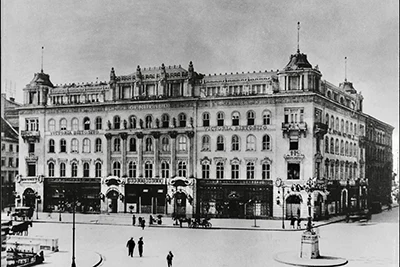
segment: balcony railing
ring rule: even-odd
[[[299,131],[300,133],[302,132],[306,137],[307,130],[307,126],[306,122],[299,122],[291,123],[283,122],[282,125],[282,130],[285,135],[285,133],[287,134],[291,131]]]
[[[24,130],[26,131],[21,131],[21,136],[24,140],[39,141],[40,137],[40,132],[38,131],[30,131]]]

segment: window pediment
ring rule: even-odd
[[[272,160],[268,157],[264,157],[266,158],[263,158],[260,162],[261,165],[266,164],[272,164]]]
[[[200,160],[200,164],[203,165],[211,165],[212,161],[212,160],[207,157],[204,157],[204,158]]]
[[[232,165],[240,165],[241,164],[241,160],[236,157],[232,159],[231,158],[230,163]]]

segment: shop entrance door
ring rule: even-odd
[[[302,200],[300,196],[296,195],[290,195],[286,200],[286,218],[297,217],[300,212],[300,207]]]
[[[175,196],[175,211],[176,215],[182,217],[186,217],[186,195],[183,193],[176,193]]]
[[[229,217],[232,218],[238,218],[239,216],[239,201],[237,200],[230,200],[229,203],[228,211],[229,213]]]
[[[119,193],[117,191],[113,190],[107,193],[108,203],[109,203],[108,208],[109,208],[109,212],[113,213],[117,213],[118,211],[118,199]]]
[[[33,189],[29,188],[28,188],[24,191],[23,196],[23,206],[35,208],[35,203],[36,197],[34,192]]]

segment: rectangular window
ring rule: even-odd
[[[5,158],[1,158],[1,166],[5,166],[6,159]]]
[[[206,164],[202,165],[202,177],[203,179],[207,179],[210,178],[210,165]]]
[[[9,151],[12,152],[13,152],[13,145],[11,143],[9,146]]]
[[[16,167],[19,167],[19,158],[16,158]]]
[[[232,179],[238,179],[239,177],[239,165],[237,164],[232,164],[231,167],[231,173]]]
[[[290,140],[290,145],[289,149],[292,150],[298,150],[299,148],[298,144],[298,140]]]
[[[262,167],[262,179],[270,179],[270,164],[263,164]]]
[[[13,158],[9,158],[8,168],[9,167],[13,167]]]
[[[296,163],[288,163],[288,175],[287,179],[290,180],[296,180],[300,179],[300,164]]]
[[[1,150],[4,151],[6,147],[6,146],[3,142],[1,145]]]
[[[33,143],[29,143],[28,152],[30,153],[34,153],[35,151],[35,144]]]
[[[28,176],[33,177],[31,176],[36,176],[36,164],[32,163],[28,163]]]

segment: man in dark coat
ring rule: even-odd
[[[143,219],[142,218],[141,223],[142,230],[144,230],[145,226],[145,220]]]
[[[128,247],[128,256],[129,256],[133,257],[134,247],[135,247],[135,243],[133,239],[133,237],[128,241],[126,246]]]
[[[132,225],[134,226],[136,222],[136,217],[133,213],[132,220]]]
[[[168,267],[172,267],[172,260],[174,255],[173,255],[171,251],[170,250],[166,258],[167,260]]]
[[[142,257],[143,251],[143,247],[144,243],[143,241],[143,237],[140,237],[138,242],[139,256]]]

